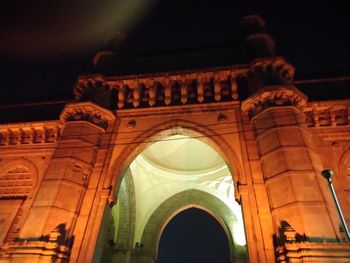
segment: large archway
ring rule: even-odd
[[[135,135],[129,139],[128,135],[129,132],[124,131],[118,138],[120,142],[119,146],[115,151],[115,160],[112,156],[112,165],[104,182],[105,188],[112,187],[113,192],[117,193],[125,173],[129,168],[133,161],[150,146],[159,141],[167,141],[172,136],[183,136],[189,138],[194,138],[206,144],[217,153],[228,166],[232,176],[234,183],[246,181],[245,174],[243,170],[242,161],[240,154],[237,150],[232,148],[231,140],[233,139],[230,132],[222,134],[218,134],[216,130],[205,126],[200,123],[186,120],[172,118],[171,121],[162,122],[154,126],[150,126],[148,130],[138,132],[134,131]],[[224,128],[226,129],[226,127],[219,127],[220,131]],[[235,145],[238,146],[237,142],[236,140]],[[129,123],[126,126],[128,127]]]
[[[187,135],[191,132],[182,134],[175,134],[155,141],[140,153],[129,166],[126,172],[119,176],[123,178],[119,183],[116,193],[116,205],[112,207],[113,220],[109,224],[113,224],[114,234],[110,234],[107,241],[109,249],[101,254],[113,253],[112,262],[120,262],[121,258],[126,258],[125,254],[131,255],[127,262],[149,262],[157,258],[158,241],[166,223],[177,213],[185,207],[197,206],[201,207],[215,218],[221,225],[224,230],[229,241],[230,253],[230,258],[246,258],[246,246],[242,215],[240,206],[235,200],[233,177],[228,166],[220,154],[211,145],[204,143],[202,139],[209,140],[204,136],[194,138]],[[120,227],[127,229],[121,222],[125,216],[121,212],[121,207],[125,207],[123,213],[127,213],[129,218],[136,218],[129,232],[120,236]],[[133,188],[127,191],[135,194],[125,199],[125,180],[132,176]],[[129,242],[132,246],[120,248],[120,244],[125,243],[123,239],[126,235],[130,237]],[[135,208],[130,211],[132,202]],[[166,206],[172,203],[171,210]],[[157,227],[150,231],[152,225]],[[128,211],[124,211],[126,207],[130,207]],[[155,218],[159,221],[158,223],[154,223]],[[125,206],[125,202],[130,203]]]

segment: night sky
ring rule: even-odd
[[[224,49],[237,44],[236,25],[244,15],[259,14],[266,20],[267,30],[277,41],[277,53],[283,56],[296,67],[296,80],[326,76],[342,76],[350,74],[350,48],[349,19],[346,13],[346,8],[335,1],[236,1],[232,0],[200,1],[118,0],[62,1],[24,1],[2,0],[0,4],[0,28],[1,32],[0,45],[1,88],[2,94],[0,100],[2,104],[27,101],[39,101],[72,98],[72,90],[78,75],[93,72],[92,59],[96,51],[102,48],[106,35],[119,31],[126,33],[128,55],[132,57],[142,56],[146,57],[163,54],[199,49]],[[170,65],[161,65],[164,70]],[[134,73],[139,73],[135,67]]]
[[[24,1],[2,0],[0,4],[0,45],[1,89],[0,104],[63,99],[72,99],[72,90],[78,74],[93,73],[92,60],[95,53],[103,47],[105,36],[109,33],[120,31],[127,35],[127,50],[130,57],[150,57],[163,54],[194,50],[226,49],[237,44],[238,39],[235,33],[235,28],[241,17],[252,14],[259,14],[266,20],[267,30],[276,40],[278,54],[283,56],[296,67],[295,80],[321,77],[344,76],[350,75],[350,45],[348,9],[334,1],[238,1],[230,0],[202,1],[176,0],[172,1],[142,0],[44,1]],[[189,213],[180,214],[176,222],[182,224],[207,220],[205,227],[197,229],[195,235],[203,240],[207,238],[205,229],[215,229],[217,225],[200,212],[193,211]],[[225,236],[216,242],[218,250],[225,246]],[[173,231],[171,223],[165,231]],[[221,235],[219,229],[212,237]],[[162,67],[166,70],[166,62]]]

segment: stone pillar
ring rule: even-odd
[[[21,230],[18,244],[12,248],[12,254],[21,253],[21,242],[25,242],[26,246],[32,241],[33,251],[27,255],[29,258],[36,254],[41,255],[39,261],[48,259],[43,259],[43,250],[46,250],[45,254],[60,261],[67,261],[70,253],[70,249],[75,238],[73,234],[82,204],[89,182],[90,178],[101,144],[102,137],[107,127],[112,125],[115,118],[112,112],[90,102],[85,102],[81,103],[67,104],[61,115],[61,120],[64,124],[58,143],[34,201],[30,212]],[[26,256],[21,256],[21,260],[25,260]],[[51,251],[47,254],[49,244]]]
[[[329,262],[329,257],[334,257],[338,260],[342,260],[349,256],[350,247],[342,242],[339,231],[339,220],[327,186],[327,182],[322,177],[320,173],[323,168],[320,159],[319,154],[316,149],[312,132],[306,126],[306,117],[302,110],[307,101],[307,97],[291,85],[276,85],[272,86],[263,86],[242,103],[242,108],[250,117],[253,127],[257,143],[259,156],[262,166],[265,185],[268,193],[268,197],[275,226],[275,247],[278,262],[289,262],[295,260],[317,260],[317,262]],[[333,243],[337,243],[338,247],[336,249]]]

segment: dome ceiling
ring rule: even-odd
[[[145,151],[142,152],[142,156],[150,165],[169,170],[185,172],[196,172],[210,170],[226,165],[223,160],[214,149],[199,140],[180,135],[175,135],[165,139],[165,140],[157,142],[148,147]]]
[[[224,223],[229,226],[233,238],[237,244],[244,245],[245,241],[243,222],[240,205],[235,202],[233,181],[229,169],[222,158],[213,148],[197,139],[179,135],[174,135],[154,143],[149,146],[130,164],[129,175],[134,183],[134,187],[136,211],[136,217],[134,238],[135,242],[141,242],[142,236],[147,223],[154,212],[160,205],[173,196],[182,192],[192,190],[198,190],[209,194],[221,200],[223,206],[227,206],[232,212],[232,218]],[[187,200],[189,205],[194,205],[191,200]]]

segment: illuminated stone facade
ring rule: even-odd
[[[86,75],[80,77],[74,90],[76,101],[66,105],[58,120],[0,125],[0,148],[1,152],[0,171],[1,241],[0,262],[152,262],[156,261],[159,238],[167,223],[178,213],[190,207],[197,207],[211,214],[223,227],[230,243],[232,262],[243,262],[247,256],[251,262],[349,262],[350,246],[340,228],[340,221],[326,181],[319,173],[327,167],[335,171],[334,183],[346,220],[350,224],[350,100],[308,102],[307,98],[293,83],[294,68],[281,57],[265,57],[242,65],[181,72],[125,76]],[[241,100],[240,90],[249,90],[249,96]],[[245,232],[245,240],[240,244],[238,231]],[[166,158],[167,150],[173,151],[177,147],[181,149]],[[206,162],[200,159],[203,152]],[[173,140],[173,144],[162,145]]]

